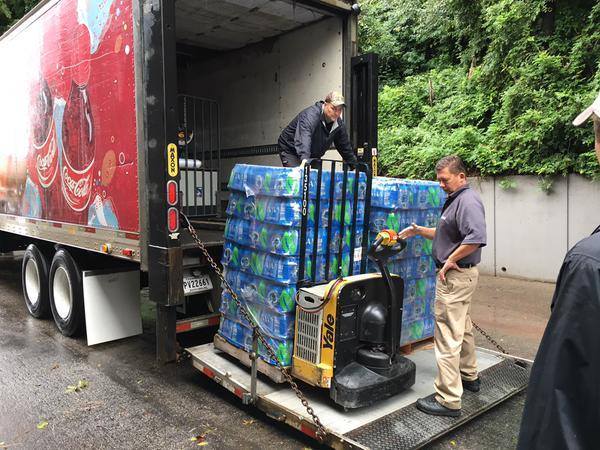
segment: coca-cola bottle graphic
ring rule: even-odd
[[[53,117],[54,103],[51,91],[45,78],[41,78],[31,89],[30,116],[31,131],[30,139],[33,156],[30,160],[34,167],[29,167],[30,172],[36,180],[41,191],[42,209],[44,217],[48,218],[52,196],[50,192],[55,181],[59,165],[59,151],[57,143],[55,126]]]
[[[82,212],[87,208],[91,197],[94,159],[95,153],[94,125],[90,101],[85,85],[81,86],[72,81],[69,98],[65,106],[62,128],[62,139],[64,150],[63,159],[63,165],[61,170],[63,195],[68,205],[73,211]]]
[[[35,166],[36,172],[40,185],[45,188],[49,187],[53,182],[57,173],[58,163],[58,154],[55,131],[53,120],[53,101],[49,87],[45,79],[42,79],[33,91],[31,122],[32,130],[32,143],[35,153]]]

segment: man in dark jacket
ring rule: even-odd
[[[518,445],[519,450],[587,449],[598,448],[600,440],[600,234],[597,228],[595,233],[579,242],[567,253],[559,274],[551,306],[552,312],[533,365],[521,426]],[[600,97],[574,120],[574,125],[580,125],[589,118],[593,117],[596,136],[595,150],[600,163]]]
[[[341,118],[341,114],[345,105],[344,97],[340,93],[333,91],[326,96],[325,101],[320,101],[300,112],[282,132],[278,140],[278,145],[283,167],[295,167],[300,165],[303,160],[321,158],[333,143],[346,162],[356,162],[356,156],[353,152],[346,127]]]

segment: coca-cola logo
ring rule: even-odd
[[[47,152],[44,154],[38,154],[36,160],[36,169],[40,183],[45,188],[51,186],[54,181],[58,167],[58,150],[54,134],[47,147],[46,146]]]
[[[92,177],[92,173],[93,161],[84,171],[77,171],[72,168],[65,158],[65,165],[62,169],[62,189],[64,197],[71,209],[78,211],[82,211],[87,207],[91,197]]]

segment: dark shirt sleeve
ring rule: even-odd
[[[317,125],[319,121],[319,115],[312,115],[305,111],[304,111],[298,115],[298,122],[294,139],[294,144],[297,155],[302,160],[311,158],[312,137]]]
[[[463,199],[457,209],[456,221],[460,234],[463,238],[462,244],[479,244],[481,248],[486,245],[487,241],[486,231],[485,214],[483,205],[479,199],[472,197]]]
[[[357,160],[356,156],[352,149],[347,130],[345,124],[341,121],[340,127],[334,139],[334,143],[336,148],[346,162],[356,162]]]

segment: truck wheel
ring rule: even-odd
[[[83,292],[82,281],[82,274],[72,256],[65,249],[60,249],[55,254],[50,269],[49,280],[50,304],[54,320],[60,332],[66,336],[76,336],[82,329],[84,314]]]
[[[24,299],[28,310],[31,315],[36,318],[42,318],[47,317],[50,310],[48,288],[48,269],[49,265],[46,257],[35,244],[30,244],[27,248],[23,257],[22,264],[22,283]]]

